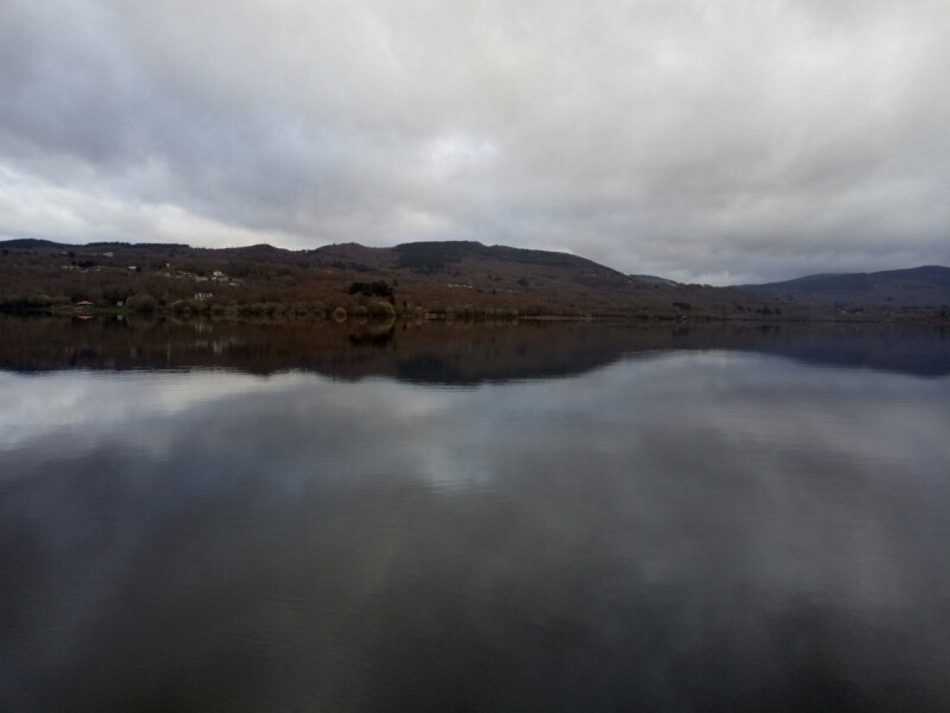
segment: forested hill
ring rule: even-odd
[[[101,308],[133,305],[155,311],[174,309],[196,312],[237,312],[258,315],[328,314],[339,308],[352,313],[486,317],[537,315],[691,320],[714,319],[834,319],[842,313],[834,300],[806,301],[784,286],[798,282],[728,288],[681,284],[649,275],[630,275],[573,254],[467,242],[414,242],[381,249],[348,242],[297,252],[266,245],[219,249],[198,248],[177,244],[96,243],[71,245],[44,240],[19,239],[0,243],[0,309],[45,309],[90,302]],[[910,316],[929,319],[940,313],[939,305],[950,300],[935,300],[929,296]],[[906,316],[910,290],[905,278],[900,304]],[[914,273],[937,284],[941,274],[897,271]],[[886,303],[881,311],[864,315],[879,318],[888,311]]]
[[[184,306],[193,311],[235,310],[257,314],[330,313],[339,307],[358,314],[364,310],[402,314],[474,317],[503,317],[532,315],[694,319],[773,314],[772,299],[753,298],[731,289],[669,284],[633,277],[579,256],[555,252],[486,245],[476,242],[421,242],[380,249],[347,242],[298,252],[265,245],[220,249],[195,248],[185,245],[117,243],[59,244],[43,240],[19,240],[0,243],[0,302],[8,309],[67,305],[88,301],[99,307],[144,303],[157,310]]]

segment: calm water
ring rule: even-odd
[[[946,333],[871,329],[648,332],[617,329],[496,327],[353,333],[219,325],[94,325],[0,322],[0,492],[0,710],[15,713],[71,711],[847,711],[950,710],[950,354]]]

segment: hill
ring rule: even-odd
[[[40,241],[11,241],[0,244],[0,304],[8,309],[67,305],[86,299],[101,307],[143,299],[160,309],[228,310],[269,316],[290,311],[328,313],[339,307],[358,314],[373,310],[414,315],[480,317],[541,316],[695,319],[773,315],[776,311],[771,299],[752,298],[735,290],[634,277],[576,255],[470,242],[414,242],[381,249],[350,243],[329,245],[311,250],[290,251],[267,245],[220,249],[195,248],[184,245],[150,245],[119,243],[69,245]]]
[[[817,274],[781,282],[739,286],[738,289],[753,295],[778,299],[787,302],[797,302],[804,305],[829,306],[847,310],[893,310],[926,309],[943,311],[950,309],[950,268],[939,266],[923,266],[915,268],[867,273]]]
[[[932,319],[950,299],[945,297],[948,268],[923,268],[864,276],[816,276],[786,283],[726,288],[682,284],[650,275],[628,275],[577,255],[471,242],[413,242],[379,249],[350,242],[296,251],[265,245],[219,249],[196,248],[179,244],[98,243],[76,246],[39,240],[0,241],[0,310],[65,309],[80,301],[91,301],[99,308],[135,308],[149,310],[293,318],[328,315],[341,308],[351,315],[402,315],[408,317],[510,318],[515,315],[669,320],[764,319],[878,319],[894,314],[898,305],[903,318]],[[892,303],[869,298],[858,311],[842,312],[837,295],[844,291],[851,296],[882,294],[879,275],[887,275]],[[876,285],[869,293],[864,283]]]

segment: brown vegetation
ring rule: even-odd
[[[726,288],[678,284],[630,276],[573,255],[467,243],[412,243],[389,248],[368,248],[354,244],[334,245],[307,251],[288,251],[266,246],[214,250],[175,245],[101,243],[78,246],[22,240],[0,243],[0,309],[15,311],[69,309],[81,300],[91,300],[98,309],[120,309],[145,313],[168,312],[184,318],[205,315],[292,319],[345,319],[347,315],[377,319],[410,319],[431,318],[485,320],[532,317],[608,318],[687,321],[838,318],[840,310],[832,306],[818,308]],[[880,314],[864,312],[847,318],[878,319]],[[914,316],[940,316],[922,312]]]

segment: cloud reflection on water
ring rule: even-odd
[[[950,380],[812,367],[767,357],[708,352],[626,360],[576,378],[445,389],[373,379],[348,384],[298,372],[261,378],[218,372],[94,376],[79,371],[27,377],[4,374],[0,426],[1,615],[0,696],[45,711],[127,707],[133,700],[178,701],[182,709],[289,710],[303,706],[360,710],[436,710],[451,702],[477,710],[590,708],[800,710],[817,704],[870,711],[896,705],[936,710],[950,701],[947,608],[950,574],[941,552],[949,534]],[[54,391],[62,396],[40,407],[37,396]]]

